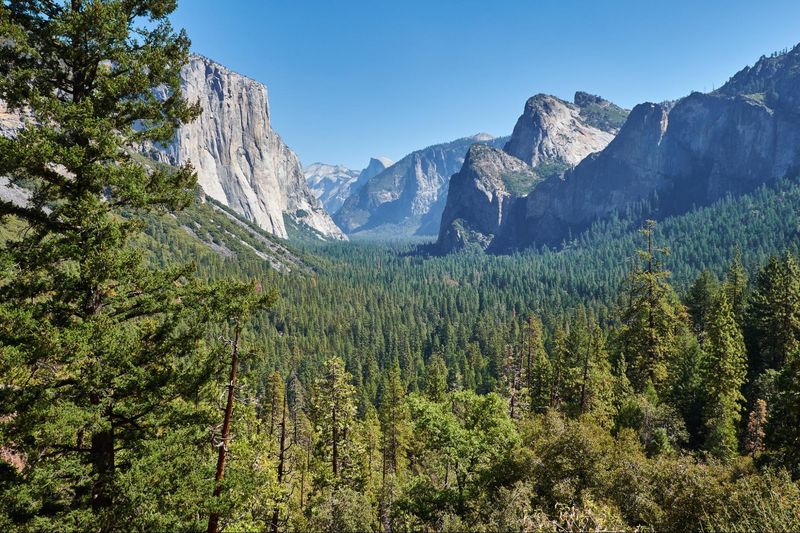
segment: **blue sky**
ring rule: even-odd
[[[576,89],[598,94],[628,108],[640,102],[675,99],[694,90],[709,91],[758,57],[800,42],[800,3],[795,0],[758,1],[645,1],[425,0],[398,1],[372,0],[182,0],[173,18],[174,25],[187,29],[195,50],[268,85],[273,126],[306,164],[318,161],[344,164],[360,170],[372,155],[385,155],[395,160],[416,149],[479,132],[503,135],[510,133],[527,97],[542,91],[570,100]]]

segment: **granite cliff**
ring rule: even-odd
[[[180,128],[174,141],[168,146],[150,150],[150,156],[173,165],[191,161],[197,170],[199,184],[205,193],[272,234],[284,238],[288,237],[285,217],[327,239],[341,239],[345,237],[309,189],[298,158],[271,127],[267,87],[202,56],[193,55],[181,74],[184,97],[191,102],[199,102],[203,114],[195,121]]]

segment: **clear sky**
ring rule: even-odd
[[[640,102],[679,98],[693,90],[710,91],[762,55],[800,43],[800,3],[796,0],[657,1],[475,0],[181,0],[172,22],[188,31],[194,50],[268,85],[273,126],[305,164],[319,161],[363,168],[372,155],[385,155],[395,160],[416,149],[480,132],[502,135],[509,134],[528,97],[543,91],[570,100],[577,89],[598,94],[628,108]]]

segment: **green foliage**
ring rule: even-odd
[[[209,325],[240,313],[244,305],[268,303],[272,296],[254,295],[252,284],[225,283],[215,288],[198,281],[191,266],[151,267],[137,244],[149,213],[182,209],[193,199],[196,179],[192,168],[146,165],[131,153],[144,144],[169,142],[178,126],[194,118],[199,111],[181,98],[179,71],[188,58],[189,39],[171,29],[168,17],[175,7],[173,1],[93,2],[11,1],[0,6],[0,99],[23,116],[23,128],[13,137],[0,139],[0,173],[30,190],[30,201],[22,207],[0,200],[0,218],[12,216],[24,231],[4,242],[0,254],[0,405],[0,440],[22,464],[0,483],[5,521],[23,530],[85,530],[194,528],[207,492],[202,464],[190,468],[189,457],[208,457],[201,435],[210,424],[209,384],[220,367],[216,345],[210,342]],[[162,476],[170,478],[154,489],[151,484]]]
[[[800,340],[800,269],[795,258],[791,255],[787,255],[783,258],[772,257],[756,276],[747,320],[753,348],[756,352],[754,362],[755,370],[760,371],[771,368],[779,369],[784,363],[789,353],[796,349]]]
[[[795,478],[800,478],[800,351],[796,350],[789,355],[787,363],[780,372],[777,383],[777,393],[772,411],[768,413],[767,442],[769,446],[774,452],[779,462],[789,470]]]
[[[507,191],[513,195],[518,196],[523,196],[528,194],[541,179],[537,173],[531,172],[515,172],[504,174],[501,177]]]
[[[736,453],[738,448],[737,427],[741,417],[740,413],[744,399],[740,390],[746,379],[747,365],[744,340],[725,290],[719,290],[707,315],[705,351],[706,355],[703,373],[703,388],[707,398],[705,406],[705,422],[708,433],[706,447],[712,454],[721,459],[731,459]]]
[[[669,361],[674,356],[676,340],[685,324],[685,310],[667,281],[670,273],[664,269],[661,257],[670,251],[665,248],[655,248],[653,243],[655,223],[649,220],[642,231],[647,241],[647,248],[638,252],[638,261],[630,272],[621,297],[620,314],[621,328],[616,338],[620,357],[625,359],[628,366],[628,377],[636,392],[644,392],[649,386],[659,389],[666,378]]]

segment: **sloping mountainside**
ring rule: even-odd
[[[450,177],[461,168],[469,146],[475,143],[482,143],[500,147],[507,139],[495,138],[484,133],[447,143],[435,145],[412,153],[370,179],[351,194],[342,207],[334,216],[336,223],[348,234],[393,235],[436,235],[444,206],[445,195]]]
[[[221,203],[209,197],[199,188],[196,201],[183,211],[165,215],[152,214],[146,217],[145,236],[139,243],[151,253],[155,262],[166,263],[176,260],[182,262],[194,262],[205,265],[209,273],[213,270],[224,270],[226,264],[235,263],[251,264],[253,269],[264,270],[311,272],[310,268],[299,253],[287,247],[286,243]],[[19,206],[26,205],[30,197],[29,190],[11,184],[7,178],[0,176],[0,200],[7,201]],[[0,135],[13,136],[23,126],[19,114],[7,112],[4,106],[0,105]],[[26,226],[11,216],[0,224],[0,242],[17,236]],[[304,239],[308,242],[319,241],[319,235],[309,228],[292,228],[290,219],[290,234],[296,242]],[[139,160],[148,165],[160,164],[138,154]]]
[[[149,154],[157,160],[177,166],[190,160],[197,170],[200,185],[207,195],[223,205],[242,215],[273,235],[288,238],[286,221],[311,229],[315,234],[328,239],[341,239],[345,238],[307,186],[298,158],[271,127],[267,91],[264,85],[232,71],[217,63],[194,54],[182,72],[182,86],[186,99],[199,102],[203,112],[197,120],[180,128],[173,143]]]
[[[648,201],[652,211],[643,215],[656,218],[685,212],[731,194],[737,195],[751,191],[760,185],[798,172],[800,168],[800,50],[799,46],[782,55],[760,59],[753,67],[744,69],[718,90],[710,94],[693,93],[671,106],[647,103],[635,107],[617,136],[604,150],[588,157],[562,177],[551,177],[539,184],[526,198],[525,217],[518,223],[526,231],[516,233],[509,246],[515,248],[536,245],[556,246],[587,229],[592,222],[629,208],[638,202]]]
[[[460,172],[451,181],[439,232],[439,249],[445,252],[462,248],[471,244],[493,251],[514,247],[516,242],[527,239],[525,196],[544,178],[557,179],[588,156],[605,148],[613,139],[627,116],[627,111],[604,99],[584,92],[577,92],[573,104],[549,95],[539,94],[529,99],[503,152],[496,150],[472,150]]]
[[[328,213],[335,213],[343,204],[353,189],[358,187],[393,164],[387,157],[370,158],[368,166],[359,172],[350,169],[342,165],[333,165],[322,163],[313,163],[303,169],[308,186],[314,196],[320,200]]]

